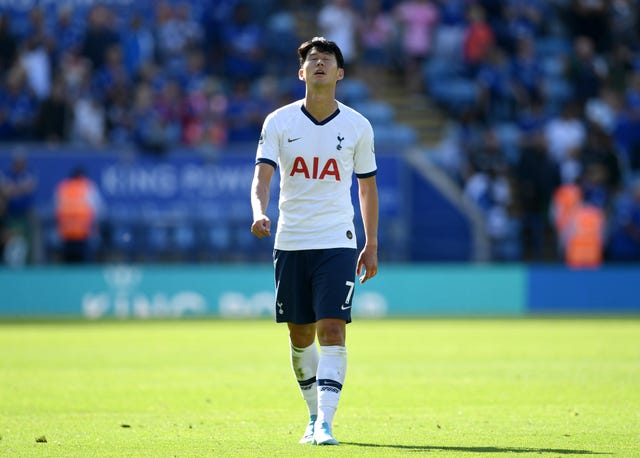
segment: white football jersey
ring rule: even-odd
[[[340,102],[335,113],[319,123],[303,106],[302,99],[271,112],[265,119],[256,154],[256,163],[267,163],[279,169],[280,179],[279,216],[274,247],[281,250],[300,250],[330,248],[357,248],[353,219],[354,213],[350,190],[354,172],[358,178],[373,176],[377,171],[374,149],[373,130],[369,121],[358,112]]]

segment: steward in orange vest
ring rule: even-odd
[[[552,220],[557,234],[561,236],[566,231],[582,201],[582,192],[579,186],[573,183],[566,183],[557,188],[552,197]]]
[[[582,204],[575,211],[570,225],[566,228],[567,232],[566,245],[566,262],[569,267],[578,268],[594,268],[599,267],[602,263],[604,245],[603,238],[605,219],[603,211],[598,207],[587,204]]]
[[[98,206],[97,191],[92,181],[85,177],[84,172],[80,169],[76,169],[71,176],[60,183],[56,190],[56,208],[55,212],[58,233],[64,244],[64,260],[68,262],[82,262],[88,259],[89,241],[94,232]]]

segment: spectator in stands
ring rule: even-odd
[[[496,132],[494,128],[489,127],[484,129],[481,136],[480,141],[475,144],[469,149],[468,158],[472,169],[486,173],[490,171],[496,171],[505,169],[507,164],[504,153]]]
[[[486,57],[494,45],[495,41],[494,33],[487,21],[484,9],[478,4],[471,4],[468,9],[468,24],[465,30],[463,40],[463,61],[466,66],[470,76],[475,76],[480,64]]]
[[[151,62],[147,62],[141,66],[138,72],[136,80],[137,85],[148,85],[153,91],[160,92],[170,79],[171,79],[164,71],[162,66]]]
[[[11,23],[9,14],[5,13],[0,13],[0,80],[4,79],[6,73],[8,69],[12,68],[17,56],[18,48],[18,40],[11,30]]]
[[[18,150],[13,156],[10,169],[4,174],[4,178],[0,180],[0,192],[5,198],[5,229],[14,242],[20,240],[20,245],[24,247],[22,251],[23,259],[13,261],[19,264],[23,264],[28,261],[32,261],[33,249],[33,232],[35,225],[34,199],[38,184],[37,177],[30,171],[26,155]]]
[[[637,3],[632,0],[612,0],[609,5],[610,25],[613,47],[622,44],[628,44],[635,47],[640,39],[638,26],[640,23],[640,12]]]
[[[128,86],[120,85],[116,85],[110,92],[109,102],[105,104],[105,133],[108,143],[117,146],[129,146],[133,144],[133,130],[136,120],[132,117],[131,110],[131,91]]]
[[[582,145],[579,147],[571,147],[567,149],[566,154],[558,164],[560,169],[561,179],[564,182],[570,182],[579,179],[584,172],[581,155],[582,149]]]
[[[53,52],[52,59],[55,67],[59,66],[61,57],[66,53],[73,50],[75,52],[81,48],[84,35],[83,21],[78,20],[74,13],[74,9],[68,5],[61,5],[58,10],[57,20],[52,33],[52,47]]]
[[[601,88],[599,96],[588,100],[585,106],[585,117],[586,121],[593,124],[598,128],[609,134],[613,132],[616,121],[620,113],[622,102],[620,94],[609,86],[606,85]]]
[[[627,93],[621,108],[617,114],[612,130],[612,134],[616,148],[620,151],[621,158],[624,165],[625,173],[635,175],[640,171],[640,107],[634,107],[630,105],[629,93]],[[640,78],[636,78],[639,83]]]
[[[414,94],[421,95],[424,91],[422,76],[422,67],[432,52],[433,48],[434,33],[439,23],[439,10],[430,0],[401,0],[394,9],[394,16],[400,28],[401,52],[403,60],[403,71],[407,87]]]
[[[186,65],[185,61],[185,57],[190,50],[201,49],[204,34],[200,26],[192,16],[191,6],[186,2],[181,2],[174,6],[165,0],[159,4],[157,8],[158,25],[157,26],[158,48],[161,63],[166,67],[168,72],[171,77],[175,77],[180,70]]]
[[[229,141],[236,141],[238,142],[251,141],[259,137],[264,116],[264,112],[259,100],[251,93],[251,86],[249,81],[245,79],[238,79],[233,84],[231,93],[229,96],[228,106],[226,116],[228,124],[228,129]]]
[[[555,190],[561,183],[558,165],[550,158],[545,139],[541,130],[535,130],[525,135],[522,146],[520,158],[515,169],[517,188],[517,196],[522,214],[523,238],[523,253],[525,260],[542,261],[545,257],[545,248],[552,240],[548,235],[554,234],[549,223],[549,215],[552,197]]]
[[[134,143],[139,147],[142,152],[163,153],[169,145],[165,137],[166,133],[163,127],[162,120],[154,106],[155,93],[151,85],[147,83],[142,83],[136,87],[134,99],[134,105],[132,109],[132,116],[136,121],[133,132]]]
[[[467,0],[450,0],[445,2],[439,2],[438,6],[440,18],[438,28],[447,27],[464,27],[467,20]]]
[[[130,75],[136,76],[140,70],[144,65],[155,61],[156,45],[156,41],[152,30],[146,23],[141,14],[134,14],[129,21],[129,27],[123,31],[121,42],[122,43],[125,65]]]
[[[55,211],[58,234],[63,243],[62,252],[62,260],[66,263],[84,263],[92,261],[92,245],[98,234],[98,228],[100,221],[104,215],[104,207],[102,198],[96,186],[87,176],[83,168],[77,167],[71,174],[58,185],[55,191]]]
[[[506,51],[510,56],[517,52],[517,44],[520,39],[534,39],[540,36],[547,25],[546,23],[549,18],[545,0],[512,0],[507,2],[500,1],[495,5],[493,13],[487,12],[488,20],[496,36],[496,41],[499,46]],[[482,2],[485,6],[487,2]]]
[[[473,144],[471,144],[466,153],[467,163],[464,165],[465,169],[465,192],[483,211],[488,211],[493,204],[494,200],[491,194],[491,187],[492,180],[495,175],[496,165],[501,162],[501,156],[498,144],[492,132],[483,131]]]
[[[9,233],[6,227],[6,199],[1,188],[0,190],[0,260],[4,261],[4,253],[6,244],[9,238]],[[0,181],[2,178],[0,176]]]
[[[227,123],[225,114],[228,106],[228,99],[219,81],[214,79],[208,79],[202,87],[190,92],[187,99],[184,133],[184,142],[188,145],[198,147],[207,151],[222,146],[227,142],[228,133]]]
[[[290,43],[299,41],[296,16],[293,9],[281,3],[279,7],[267,18],[265,26],[265,55],[270,56],[265,62],[265,74],[281,77],[286,77],[294,73],[297,69],[296,63],[291,61],[290,56],[291,51],[290,47]]]
[[[80,93],[73,106],[73,121],[71,129],[71,137],[73,142],[81,145],[100,146],[104,145],[106,138],[106,116],[104,103],[93,93],[89,91],[85,91]]]
[[[60,68],[65,70],[59,70],[56,76],[60,78],[64,81],[65,89],[67,96],[72,103],[77,99],[85,96],[90,91],[91,87],[92,70],[90,61],[80,54],[79,50],[71,49],[62,54],[60,61]]]
[[[514,261],[520,258],[520,226],[514,213],[513,196],[511,180],[506,167],[499,165],[487,167],[472,164],[470,174],[464,185],[464,195],[476,204],[483,215],[491,243],[492,259],[496,261]]]
[[[574,42],[574,52],[569,60],[567,68],[567,78],[573,89],[574,96],[581,104],[585,104],[589,100],[598,97],[607,72],[606,63],[600,57],[596,55],[594,45],[590,38],[585,36],[578,36]]]
[[[175,7],[175,17],[177,30],[183,40],[184,44],[182,49],[186,52],[193,50],[202,50],[202,48],[204,37],[204,33],[200,24],[194,16],[192,5],[195,2],[182,0],[177,3]]]
[[[222,76],[223,64],[223,28],[231,19],[238,0],[208,0],[206,9],[204,10],[201,22],[204,29],[204,51],[206,54],[207,68],[209,72],[218,76]]]
[[[612,138],[600,125],[589,123],[588,128],[588,136],[580,156],[582,163],[581,167],[589,181],[583,185],[586,198],[605,209],[609,208],[622,185],[622,169],[618,153],[615,149]],[[592,193],[598,193],[598,197],[593,196]],[[589,189],[590,185],[594,189]]]
[[[364,9],[361,20],[358,27],[358,45],[360,49],[360,65],[366,68],[372,68],[372,71],[378,71],[376,68],[389,66],[392,62],[392,57],[395,44],[396,32],[396,28],[393,18],[389,12],[383,9],[381,0],[366,0],[364,4]]]
[[[144,152],[163,153],[168,149],[179,145],[183,140],[183,124],[187,118],[186,106],[181,89],[177,82],[173,80],[169,80],[156,92],[150,84],[142,84],[137,87],[132,117],[137,121],[133,135],[136,143]]]
[[[0,86],[0,137],[1,141],[21,141],[32,139],[34,123],[37,113],[37,101],[27,84],[26,74],[20,65],[14,65],[9,71],[6,77],[4,87]]]
[[[613,197],[610,193],[607,180],[608,178],[606,166],[597,162],[588,162],[584,167],[580,183],[584,200],[594,206],[600,209],[604,212],[608,212],[610,203]]]
[[[506,54],[502,49],[497,46],[493,46],[490,52],[485,58],[480,61],[476,79],[479,91],[478,102],[478,106],[486,120],[492,123],[496,122],[512,120],[516,112],[516,106],[519,101],[516,95],[516,88],[512,78],[511,68],[510,63]]]
[[[511,73],[515,87],[515,94],[520,105],[527,105],[533,100],[543,97],[543,75],[541,65],[535,51],[535,43],[533,39],[529,37],[523,37],[518,40],[516,47],[516,52],[511,61]]]
[[[470,175],[469,168],[470,161],[468,159],[472,153],[481,143],[484,129],[477,110],[473,107],[458,112],[448,127],[441,147],[437,155],[436,161],[451,177],[461,188],[464,188],[466,181]]]
[[[264,31],[262,26],[252,18],[248,4],[240,2],[235,6],[233,16],[230,20],[223,25],[221,33],[223,53],[224,76],[231,81],[238,79],[255,79],[263,73],[264,65]]]
[[[174,147],[178,145],[182,142],[182,130],[185,114],[185,104],[184,93],[176,80],[170,79],[165,83],[160,92],[156,95],[154,103],[154,109],[160,120],[164,132],[164,136],[166,147]]]
[[[503,200],[492,206],[486,216],[486,225],[491,244],[492,259],[497,262],[516,262],[522,260],[522,226],[520,218],[519,211],[513,198],[513,183],[505,170],[498,171],[497,182],[502,193]]]
[[[359,51],[357,47],[358,43],[359,17],[358,13],[351,3],[351,0],[328,0],[324,6],[319,9],[318,16],[318,27],[321,35],[333,41],[339,46],[342,51],[345,63],[347,65],[357,60]]]
[[[124,63],[122,48],[119,44],[114,44],[105,49],[105,54],[104,65],[93,72],[92,88],[99,99],[107,107],[113,103],[114,94],[122,90],[129,93],[132,79]]]
[[[54,42],[46,20],[44,11],[41,7],[37,6],[29,11],[29,20],[27,24],[27,30],[21,41],[18,59],[27,74],[27,79],[32,90],[36,97],[41,100],[48,96],[51,85],[51,72],[53,48]]]
[[[543,130],[550,120],[550,117],[546,109],[544,97],[537,97],[530,100],[528,104],[519,108],[515,115],[515,122],[520,130],[523,134],[534,133]]]
[[[28,21],[22,35],[21,40],[25,43],[30,43],[35,42],[44,49],[49,56],[52,53],[54,44],[55,44],[53,35],[52,37],[51,23],[44,10],[42,6],[36,5],[29,10]]]
[[[611,41],[610,16],[609,5],[610,1],[606,0],[573,0],[568,3],[566,14],[571,35],[575,37],[584,36],[589,37],[596,47],[598,53],[607,53],[610,49]]]
[[[616,200],[612,214],[612,226],[610,238],[608,246],[608,256],[611,261],[622,262],[636,262],[640,261],[640,182],[637,178],[631,185],[620,194]]]
[[[53,83],[50,95],[40,104],[37,117],[35,124],[35,139],[51,143],[61,143],[69,141],[71,127],[73,120],[73,112],[72,107],[67,98],[64,81],[60,77]]]
[[[24,44],[19,56],[19,62],[25,73],[29,89],[40,102],[49,96],[51,85],[51,64],[49,54],[42,41],[36,37],[28,39]]]
[[[206,71],[205,60],[204,54],[200,49],[190,51],[186,57],[186,62],[184,68],[179,71],[177,75],[177,79],[182,89],[187,96],[194,91],[197,91],[203,89],[208,79],[208,75]]]
[[[561,171],[563,175],[563,181],[574,181],[580,173],[564,166],[570,166],[574,152],[582,148],[586,139],[586,129],[582,118],[579,114],[579,105],[574,102],[569,102],[562,108],[562,112],[557,116],[552,117],[545,127],[545,136],[548,146],[550,155],[555,162],[561,167]]]
[[[640,70],[635,70],[627,76],[629,76],[628,85],[624,93],[625,105],[632,110],[636,111],[640,111]]]
[[[112,28],[115,23],[111,10],[104,5],[96,4],[88,13],[86,30],[82,40],[81,50],[81,54],[90,61],[92,70],[95,70],[103,67],[105,60],[107,49],[120,41],[117,32]]]
[[[627,43],[617,43],[611,53],[602,56],[606,66],[606,73],[604,85],[609,87],[616,92],[622,93],[626,90],[628,82],[628,76],[633,73],[635,57],[631,42]]]
[[[255,82],[253,91],[258,102],[261,111],[265,115],[276,109],[277,107],[285,105],[294,101],[287,93],[280,90],[280,82],[277,77],[270,75],[265,75]]]

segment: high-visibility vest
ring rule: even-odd
[[[86,178],[71,178],[64,181],[58,186],[57,193],[57,201],[56,214],[58,233],[63,240],[85,240],[90,237],[95,214],[90,202],[91,184]]]
[[[582,193],[580,187],[574,184],[566,184],[559,187],[554,193],[552,202],[553,208],[553,220],[556,231],[559,234],[564,233],[566,229],[571,222],[575,212],[579,207],[582,200]]]
[[[603,211],[597,207],[592,205],[581,205],[575,212],[570,226],[567,240],[566,253],[566,262],[570,267],[579,268],[594,268],[600,266],[602,262],[603,252],[603,232],[605,220]]]

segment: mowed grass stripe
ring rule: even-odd
[[[268,321],[193,321],[29,323],[0,323],[0,456],[103,457],[295,456],[320,455],[345,456],[393,456],[428,453],[443,456],[574,456],[593,455],[640,456],[640,319],[409,320],[356,321],[348,326],[349,366],[341,403],[333,429],[342,445],[330,448],[297,445],[307,416],[289,365],[287,328]]]

